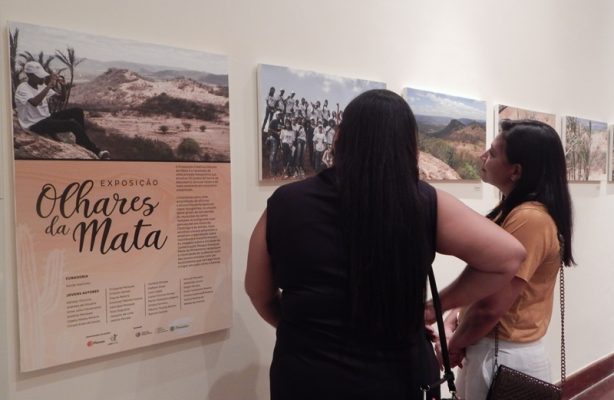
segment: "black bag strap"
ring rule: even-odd
[[[452,396],[456,399],[456,393],[455,378],[450,365],[449,355],[442,313],[441,304],[437,289],[435,278],[432,267],[428,271],[429,285],[431,289],[433,305],[435,309],[439,336],[444,367],[444,374],[442,378],[436,382],[432,383],[433,384],[423,386],[422,389],[425,392],[435,387],[447,382],[448,389]]]
[[[441,385],[446,381],[450,393],[453,399],[456,399],[456,388],[454,380],[455,378],[450,366],[449,355],[443,320],[441,304],[433,270],[431,265],[428,272],[429,286],[431,291],[433,304],[435,311],[443,361],[444,365],[444,374],[441,379],[428,385],[422,385],[421,389],[426,397],[427,392],[433,388]],[[420,192],[424,195],[426,203],[425,209],[431,232],[431,241],[433,248],[433,255],[436,241],[437,211],[437,196],[436,191],[432,186],[420,181]]]

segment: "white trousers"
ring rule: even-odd
[[[466,349],[466,356],[463,362],[463,368],[459,370],[457,384],[457,395],[464,400],[485,400],[494,374],[494,347],[494,338],[482,338],[481,340]],[[518,343],[499,340],[498,363],[545,381],[551,382],[551,375],[550,364],[542,339],[528,343]]]

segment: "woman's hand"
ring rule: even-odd
[[[433,304],[431,300],[430,300],[426,302],[425,306],[424,317],[426,326],[427,324],[427,329],[431,329],[430,326],[431,325],[436,322],[436,313]]]
[[[426,328],[427,334],[430,340],[434,343],[435,351],[439,364],[441,370],[443,370],[443,361],[441,343],[437,326],[427,325]],[[446,344],[449,345],[450,340],[458,325],[458,310],[452,310],[444,320],[444,332],[446,339]],[[449,348],[448,352],[450,357],[451,367],[459,365],[460,367],[463,357],[464,359],[464,349],[452,353]],[[429,322],[431,320],[426,317],[435,319],[435,314],[432,306],[432,302],[428,301],[426,305],[425,310],[425,321]]]

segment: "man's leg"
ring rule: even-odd
[[[76,143],[85,148],[93,152],[97,155],[100,155],[100,150],[90,139],[85,130],[85,124],[84,113],[81,108],[70,108],[53,113],[50,117],[51,119],[59,121],[73,121],[80,127],[70,131],[76,136]]]
[[[81,108],[71,108],[63,110],[53,113],[50,117],[55,120],[68,120],[73,119],[78,123],[85,129],[84,111]]]
[[[265,117],[262,125],[261,132],[264,133],[265,127],[267,122],[272,116],[272,112],[269,107],[267,107],[265,113]]]
[[[77,120],[71,119],[66,120],[54,119],[52,116],[36,123],[28,129],[32,131],[41,134],[52,134],[70,131],[75,135],[76,141],[77,144],[91,151],[98,156],[100,152],[100,150],[87,136],[84,129]]]
[[[270,140],[268,145],[269,149],[269,169],[271,176],[275,176],[277,175],[275,159],[276,159],[277,145],[276,139],[274,137],[270,136],[269,138]]]

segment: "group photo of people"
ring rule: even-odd
[[[357,94],[373,88],[384,88],[383,83],[337,77],[311,72],[293,70],[289,68],[261,64],[259,72],[259,129],[261,152],[261,179],[266,180],[300,179],[315,174],[332,165],[332,152],[335,133],[343,117],[343,107]]]

